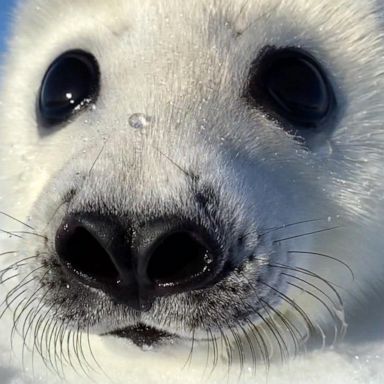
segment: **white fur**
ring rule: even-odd
[[[46,226],[68,188],[80,185],[81,175],[86,174],[102,149],[102,155],[93,168],[93,176],[85,181],[85,191],[77,200],[79,207],[100,196],[109,196],[117,207],[127,207],[139,212],[152,203],[155,211],[181,193],[180,204],[187,199],[183,174],[159,153],[158,149],[182,167],[197,170],[213,185],[221,188],[221,197],[240,223],[256,230],[304,220],[324,218],[322,225],[307,223],[299,228],[301,233],[338,226],[335,230],[293,240],[281,247],[330,255],[351,266],[354,279],[340,263],[308,256],[292,261],[292,265],[314,271],[336,286],[345,308],[332,308],[339,316],[340,323],[347,322],[355,335],[365,328],[379,328],[379,313],[367,314],[383,294],[384,161],[384,42],[381,4],[373,0],[282,0],[159,1],[155,0],[26,0],[18,9],[8,57],[5,61],[0,113],[0,210],[28,222],[51,239],[60,221],[60,213]],[[317,143],[308,151],[261,112],[249,109],[241,97],[251,64],[265,45],[303,47],[317,57],[326,69],[336,90],[339,107],[337,124],[329,140]],[[228,374],[225,353],[213,372],[205,346],[197,346],[189,367],[182,369],[190,351],[190,343],[170,345],[149,351],[142,351],[124,341],[93,335],[91,339],[94,354],[105,372],[116,382],[143,383],[194,383],[204,379],[210,383],[236,382],[240,365],[236,360]],[[40,136],[35,117],[36,97],[47,66],[61,53],[74,47],[90,51],[97,57],[101,70],[101,92],[95,107],[83,112],[70,124],[48,135]],[[353,383],[368,376],[373,384],[382,382],[384,375],[380,367],[383,349],[380,344],[359,345],[352,353],[328,351],[315,352],[283,366],[273,365],[268,375],[269,383]],[[333,325],[325,308],[308,295],[291,289],[290,294],[322,329]],[[41,248],[41,241],[32,236],[27,242],[5,236],[0,252],[17,249],[21,259]],[[12,313],[8,310],[1,322],[0,367],[8,364]],[[31,352],[25,353],[26,382],[33,376],[43,382],[55,382],[35,352],[35,373],[31,374]],[[144,113],[152,118],[149,128],[140,133],[126,123],[132,113]],[[246,383],[264,379],[266,371],[261,361],[255,373],[247,362],[240,379]],[[105,314],[95,331],[114,329],[122,321],[115,313]],[[71,383],[86,379],[84,373],[77,374],[64,362],[65,379]],[[21,338],[16,337],[11,367],[20,368]],[[8,231],[25,230],[21,225],[3,216],[0,227]],[[304,328],[288,305],[280,310]],[[0,266],[8,267],[14,255],[0,256]],[[92,380],[102,383],[107,379],[97,370]],[[171,324],[180,334],[187,333],[181,324]],[[283,237],[295,235],[294,229],[282,232]],[[328,295],[335,295],[324,283],[321,287]],[[361,365],[355,354],[369,361]],[[155,325],[149,314],[145,322]],[[85,347],[85,353],[91,361],[89,348]]]

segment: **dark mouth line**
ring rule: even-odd
[[[132,341],[136,346],[141,347],[148,346],[152,346],[168,340],[177,338],[179,336],[163,331],[162,331],[142,323],[138,323],[138,324],[113,331],[104,335],[110,335],[128,339]]]

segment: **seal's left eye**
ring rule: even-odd
[[[280,48],[266,47],[260,56],[254,63],[251,70],[247,93],[253,105],[261,107],[267,114],[282,121],[288,131],[310,129],[323,127],[336,110],[336,97],[331,83],[326,72],[315,58],[303,49],[292,47]]]
[[[81,50],[73,50],[64,53],[54,60],[48,69],[44,77],[41,85],[37,108],[39,120],[42,125],[46,127],[51,127],[65,122],[74,114],[96,100],[99,91],[100,83],[100,75],[98,63],[93,55]]]

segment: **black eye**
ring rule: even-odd
[[[49,67],[43,79],[40,90],[37,109],[39,120],[42,125],[46,127],[51,127],[65,122],[74,114],[96,100],[99,91],[100,81],[100,76],[98,64],[94,56],[86,52],[79,50],[73,50],[65,53],[58,57],[54,61]]]
[[[251,71],[248,93],[253,102],[257,104],[274,117],[280,117],[296,127],[311,128],[318,128],[335,111],[336,107],[334,92],[330,83],[320,64],[309,54],[303,50],[296,48],[268,48],[254,64]]]

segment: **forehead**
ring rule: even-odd
[[[182,0],[159,1],[155,0],[111,0],[107,2],[100,0],[29,0],[21,3],[19,30],[33,26],[29,32],[51,29],[59,31],[65,27],[65,36],[70,36],[72,31],[86,30],[89,25],[108,31],[118,37],[124,36],[126,32],[144,32],[149,33],[158,29],[171,31],[176,30],[180,33],[184,30],[197,32],[216,33],[219,26],[223,24],[237,36],[249,31],[260,31],[263,27],[264,33],[253,36],[256,40],[261,39],[269,33],[277,35],[283,30],[286,35],[295,32],[295,38],[301,38],[300,33],[311,34],[311,30],[317,33],[326,33],[328,29],[338,32],[345,38],[353,32],[363,29],[369,22],[368,17],[377,11],[377,4],[373,0],[361,1],[340,0],[336,3],[330,0],[321,0],[314,2],[303,0],[213,0],[215,1],[203,0],[187,2]],[[344,30],[347,25],[349,34]],[[179,36],[172,36],[176,41]],[[358,22],[358,27],[352,23]],[[38,23],[43,19],[44,24]],[[81,23],[75,22],[81,19]]]

